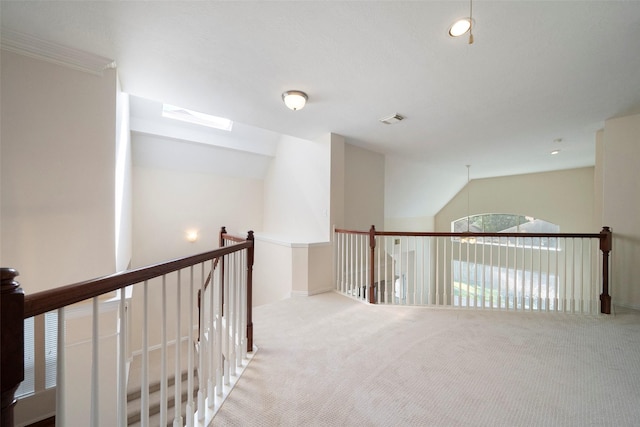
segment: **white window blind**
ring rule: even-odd
[[[42,322],[42,317],[37,318],[35,322],[33,317],[24,320],[24,380],[19,387],[15,394],[16,398],[29,396],[43,389],[51,388],[56,386],[57,331],[57,319],[58,315],[57,310],[44,314],[44,342],[36,345],[35,341],[36,337],[36,322]],[[36,365],[40,366],[44,366],[44,378],[36,378]],[[36,348],[44,349],[43,354],[36,354]]]
[[[24,380],[16,391],[15,396],[16,398],[33,394],[35,391],[35,376],[34,341],[34,318],[32,317],[24,320]]]

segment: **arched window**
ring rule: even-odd
[[[531,216],[514,214],[492,213],[486,213],[464,217],[451,222],[451,232],[502,233],[560,233],[560,226]],[[556,244],[556,238],[526,238],[526,246],[539,247],[555,248]],[[516,237],[504,238],[495,237],[490,239],[485,239],[478,243],[491,244],[512,244],[521,238],[514,238]]]

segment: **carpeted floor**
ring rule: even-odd
[[[259,351],[214,419],[215,426],[633,426],[640,425],[640,311],[618,309],[612,316],[589,316],[546,313],[519,313],[407,307],[370,306],[335,293],[328,293],[310,297],[293,298],[254,309],[254,334]]]

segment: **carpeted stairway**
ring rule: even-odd
[[[141,417],[141,395],[142,355],[135,355],[130,366],[127,394],[127,425],[132,426],[139,426]],[[149,351],[149,425],[158,426],[160,422],[160,404],[161,386],[160,382],[161,362],[161,353],[160,349]],[[175,346],[169,346],[167,350],[167,360],[166,364],[168,377],[167,396],[167,425],[172,427],[175,414],[175,376],[174,372]],[[177,385],[181,388],[181,413],[184,419],[187,399],[188,373],[188,342],[183,342],[181,346],[181,358],[182,372]],[[195,397],[197,393],[198,383],[197,370],[194,368],[194,406],[196,402]],[[197,356],[194,348],[193,354],[194,360]]]

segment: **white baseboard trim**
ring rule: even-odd
[[[291,293],[291,297],[304,297],[316,295],[324,293],[334,291],[333,287],[329,288],[316,290],[310,292],[308,291],[292,291]]]
[[[156,350],[158,350],[162,348],[162,344],[155,344],[157,345],[149,346],[148,349],[149,352]],[[131,360],[136,356],[141,356],[142,354],[142,349],[134,350],[131,354]],[[167,343],[167,347],[172,346],[174,346],[176,342],[175,338],[174,340],[168,340]],[[190,338],[187,336],[181,338],[181,342],[189,341]]]
[[[640,306],[631,304],[620,303],[616,302],[612,302],[612,311],[615,312],[615,307],[619,307],[624,308],[631,309],[635,310],[640,311]]]

